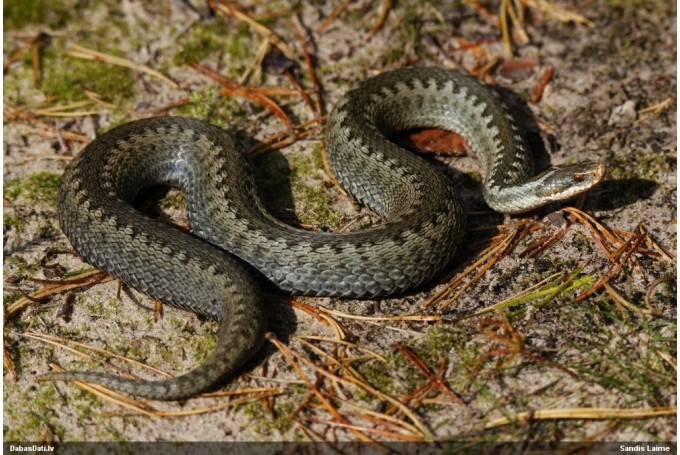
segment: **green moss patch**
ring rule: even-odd
[[[21,178],[11,179],[4,183],[4,197],[13,202],[21,198],[28,201],[36,201],[34,202],[44,201],[52,205],[56,205],[60,178],[60,175],[47,172],[38,172]]]
[[[5,30],[18,29],[31,24],[41,24],[53,26],[58,26],[68,20],[70,16],[68,6],[58,1],[42,0],[6,0],[3,4],[3,25]]]
[[[52,52],[46,52],[44,66],[44,80],[41,87],[44,94],[48,96],[55,96],[64,101],[70,101],[83,99],[85,90],[94,92],[115,104],[119,104],[124,100],[134,96],[133,77],[129,69],[100,62],[79,59],[62,55],[56,55]]]

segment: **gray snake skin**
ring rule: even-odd
[[[296,294],[348,297],[370,297],[399,293],[423,283],[442,270],[453,258],[464,232],[464,213],[451,183],[429,163],[386,140],[393,132],[419,127],[437,127],[461,133],[485,170],[484,195],[489,206],[504,213],[518,213],[586,191],[604,178],[604,165],[587,163],[552,168],[533,179],[533,162],[522,138],[495,92],[475,79],[450,70],[416,67],[380,74],[347,93],[327,119],[326,149],[333,174],[351,195],[377,213],[386,222],[370,229],[343,233],[312,232],[288,226],[267,213],[259,199],[251,164],[240,146],[222,129],[199,120],[177,117],[154,118],[127,123],[100,136],[71,162],[61,180],[59,199],[59,223],[76,250],[90,263],[108,272],[138,290],[164,303],[212,318],[220,322],[216,350],[201,366],[172,380],[142,381],[89,372],[49,373],[46,378],[95,382],[132,395],[163,400],[182,400],[216,386],[235,374],[260,348],[265,330],[266,294],[260,289],[255,276],[262,275],[283,291]],[[140,191],[155,185],[177,186],[187,193],[187,209],[193,236],[142,215],[132,204]]]

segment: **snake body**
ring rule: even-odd
[[[52,379],[81,380],[98,383],[133,395],[164,400],[182,400],[214,386],[234,374],[260,347],[265,329],[266,294],[261,292],[254,276],[261,274],[283,291],[299,294],[351,297],[367,297],[393,294],[412,288],[436,275],[453,258],[464,232],[464,214],[452,183],[423,159],[408,152],[386,139],[394,132],[417,127],[437,127],[461,133],[484,167],[484,197],[491,208],[508,213],[518,213],[583,192],[602,180],[605,166],[587,163],[550,169],[532,180],[533,161],[518,130],[495,92],[472,77],[441,68],[409,68],[381,74],[360,84],[340,101],[327,120],[326,147],[332,173],[351,195],[377,213],[386,222],[370,229],[343,233],[313,232],[292,227],[269,215],[259,198],[250,162],[240,146],[225,131],[209,123],[182,117],[154,118],[127,123],[98,137],[69,164],[60,183],[59,214],[61,227],[77,251],[92,264],[123,280],[134,288],[168,304],[213,318],[219,322],[217,348],[201,366],[172,380],[142,381],[89,372],[73,372],[47,375]],[[140,214],[132,204],[141,190],[158,185],[176,186],[186,191],[188,216],[193,229],[192,236]]]

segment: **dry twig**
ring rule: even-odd
[[[108,54],[103,53],[78,45],[74,45],[72,50],[66,53],[72,57],[97,61],[124,67],[147,74],[160,80],[172,88],[179,88],[179,85],[168,77],[159,72],[144,65],[141,65],[126,59]]]

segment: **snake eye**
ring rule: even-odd
[[[578,183],[582,182],[586,179],[585,178],[584,174],[578,173],[576,174],[574,174],[573,177],[574,181]]]

